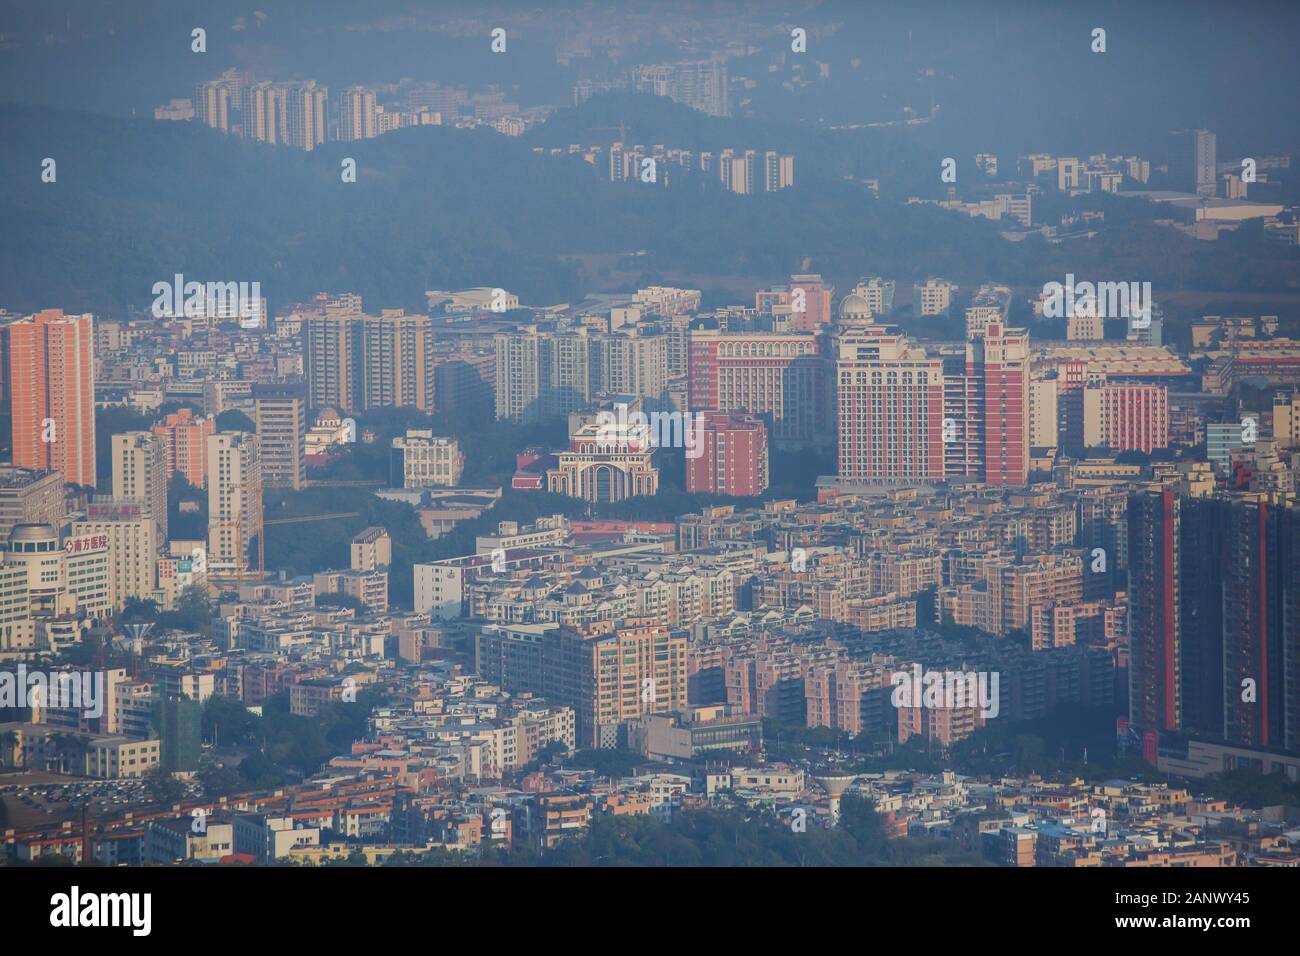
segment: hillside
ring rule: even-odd
[[[1283,290],[1297,287],[1296,252],[1266,246],[1248,234],[1209,245],[1139,222],[1102,241],[1056,246],[1035,239],[1013,244],[998,239],[998,225],[931,208],[878,199],[840,175],[851,154],[885,167],[915,148],[893,136],[854,134],[850,150],[839,147],[834,135],[737,120],[713,120],[664,101],[626,96],[559,112],[547,126],[517,140],[484,130],[423,127],[351,144],[331,143],[310,153],[243,142],[193,124],[156,123],[10,106],[0,106],[0,173],[9,187],[0,198],[0,307],[85,309],[111,316],[150,304],[152,284],[180,272],[199,281],[259,281],[273,306],[324,291],[358,290],[373,307],[423,308],[425,289],[490,285],[508,287],[532,304],[572,301],[583,292],[576,267],[559,256],[644,251],[636,266],[671,281],[674,273],[745,277],[757,284],[797,271],[820,271],[841,285],[866,272],[907,280],[938,273],[967,285],[991,279],[1030,287],[1066,274],[1151,280],[1158,288]],[[796,189],[773,195],[736,196],[703,179],[682,180],[673,188],[606,182],[602,171],[571,157],[538,156],[532,146],[582,140],[615,117],[631,122],[633,141],[747,146],[792,149],[796,154]],[[357,160],[358,182],[342,183],[339,165],[345,156]],[[41,183],[41,160],[57,159],[57,183]]]

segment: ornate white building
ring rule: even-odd
[[[571,434],[569,450],[560,452],[558,466],[547,471],[547,491],[595,502],[617,502],[629,497],[657,494],[660,473],[653,465],[653,450],[648,425],[642,424],[589,423]]]

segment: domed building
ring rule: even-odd
[[[62,541],[60,531],[52,524],[25,523],[15,525],[0,550],[0,650],[57,650],[80,639],[90,620],[109,617],[114,606],[108,537],[97,534],[75,534]]]
[[[854,325],[858,326],[874,324],[874,314],[868,299],[857,292],[848,294],[841,302],[838,311],[839,320],[841,325]]]

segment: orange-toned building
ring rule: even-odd
[[[205,488],[207,481],[207,438],[215,432],[215,421],[212,416],[196,417],[190,408],[182,408],[153,425],[151,431],[162,438],[164,443],[168,482],[178,470],[191,485],[197,488]]]
[[[69,483],[94,486],[96,480],[94,394],[93,320],[90,314],[64,316],[63,311],[51,308],[8,326],[14,464],[33,469],[58,470]]]

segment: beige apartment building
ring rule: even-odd
[[[157,586],[158,553],[160,546],[156,522],[148,514],[110,520],[83,520],[72,523],[73,538],[101,537],[106,539],[109,567],[111,574],[110,600],[115,607],[120,607],[129,597],[144,600],[154,599]]]
[[[168,480],[167,453],[164,440],[157,434],[147,431],[135,431],[112,435],[111,447],[112,467],[112,494],[115,499],[124,500],[133,499],[143,503],[145,509],[157,526],[157,541],[166,541],[168,532],[168,512],[167,489]]]
[[[253,389],[256,431],[260,455],[263,481],[267,486],[302,489],[306,476],[305,454],[307,425],[304,392],[296,386],[262,385],[254,384]]]
[[[262,478],[258,442],[254,435],[241,432],[219,432],[208,438],[208,472],[209,526],[207,566],[214,573],[232,573],[249,567],[249,547],[262,533]]]

